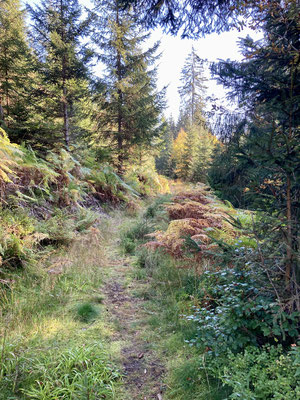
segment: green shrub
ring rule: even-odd
[[[36,227],[37,231],[43,233],[47,235],[47,239],[45,239],[45,244],[63,245],[67,245],[73,241],[75,237],[76,223],[74,218],[70,217],[64,210],[56,209],[54,214],[49,219],[42,221],[38,222]]]
[[[11,178],[16,174],[14,170],[17,165],[20,161],[22,159],[23,153],[21,149],[18,145],[11,143],[5,131],[0,127],[0,198],[2,194],[2,187],[4,187],[5,183],[11,182]]]
[[[122,201],[128,202],[131,198],[137,198],[138,194],[131,186],[126,183],[116,174],[114,170],[109,164],[104,164],[97,169],[93,169],[89,171],[86,175],[86,179],[91,185],[91,191],[97,199],[103,202],[120,203],[118,202]]]
[[[198,333],[191,343],[210,349],[217,355],[226,352],[229,348],[233,351],[240,351],[250,344],[258,346],[266,343],[270,343],[294,341],[298,334],[297,326],[299,318],[299,313],[295,312],[291,314],[283,311],[273,295],[259,290],[261,284],[256,273],[255,278],[252,272],[239,269],[224,268],[220,271],[208,271],[203,274],[197,296],[202,307],[195,308],[193,314],[185,318],[193,321],[197,324]]]
[[[79,232],[83,232],[87,230],[96,223],[96,222],[99,218],[99,214],[96,213],[91,210],[81,207],[80,207],[76,215],[75,229]]]
[[[144,215],[145,218],[153,218],[157,216],[159,214],[160,217],[167,217],[167,213],[163,207],[162,206],[162,205],[171,201],[171,196],[169,195],[163,195],[165,196],[160,196],[155,199],[148,207],[145,212]]]
[[[138,245],[146,241],[146,235],[154,231],[154,226],[148,221],[144,219],[140,219],[135,223],[128,229],[121,233],[121,245],[126,253],[132,254]]]
[[[220,379],[227,385],[232,388],[232,393],[228,399],[259,400],[267,400],[271,399],[278,400],[294,400],[300,398],[300,354],[299,347],[295,347],[292,351],[284,354],[281,346],[271,346],[260,349],[253,347],[246,348],[244,352],[236,355],[229,353],[224,361],[224,365],[220,373]]]

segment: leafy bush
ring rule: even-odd
[[[228,399],[259,400],[267,400],[271,399],[278,400],[294,400],[300,398],[300,354],[299,347],[295,347],[287,353],[284,353],[281,346],[268,346],[260,349],[253,347],[247,347],[244,352],[236,355],[232,353],[228,353],[226,359],[224,359],[224,365],[219,372],[220,379],[228,386],[232,388],[232,392]]]
[[[154,218],[158,216],[162,218],[166,218],[167,214],[165,208],[161,207],[166,203],[167,203],[171,201],[171,196],[169,195],[162,195],[160,196],[159,196],[149,205],[144,214],[145,219],[146,218]]]
[[[96,213],[91,210],[81,207],[80,207],[76,215],[75,229],[79,232],[83,232],[87,230],[96,223],[96,222],[99,218],[99,214]]]
[[[37,231],[43,233],[48,236],[45,239],[44,244],[65,245],[69,244],[73,241],[75,237],[76,223],[74,218],[67,214],[64,210],[56,209],[55,214],[48,219],[47,220],[38,222],[36,227]]]
[[[22,155],[23,155],[22,151],[18,145],[11,143],[5,131],[0,127],[0,191],[1,187],[5,183],[11,182],[10,175],[13,174],[13,169],[17,164],[20,160]]]
[[[105,164],[96,169],[90,170],[86,176],[87,182],[91,185],[90,189],[93,194],[99,201],[104,202],[118,203],[121,201],[127,201],[133,197],[138,197],[138,193],[131,186],[127,184],[116,174],[111,166],[107,164]]]
[[[168,180],[157,173],[154,166],[147,164],[144,167],[136,166],[129,169],[126,174],[125,177],[126,182],[137,192],[144,196],[148,196],[159,193],[169,193],[170,191]]]
[[[230,349],[235,352],[243,350],[248,345],[261,345],[265,343],[270,343],[294,341],[298,334],[297,326],[300,315],[296,312],[289,314],[283,311],[272,294],[261,291],[260,282],[252,272],[239,269],[226,268],[219,271],[208,271],[203,273],[198,295],[201,306],[194,309],[194,314],[186,317],[197,323],[198,336],[191,342],[204,348],[208,348],[216,354],[223,353]]]

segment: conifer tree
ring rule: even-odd
[[[31,56],[26,38],[26,31],[23,11],[19,0],[0,0],[0,127],[2,124],[9,133],[15,132],[14,139],[24,131],[28,117],[29,102],[28,100],[30,83],[31,63]]]
[[[173,34],[181,33],[182,38],[188,37],[197,38],[213,32],[220,32],[229,30],[232,27],[239,27],[243,26],[243,22],[239,18],[240,15],[254,5],[258,6],[262,3],[255,0],[242,1],[230,0],[203,0],[199,1],[191,0],[183,0],[179,1],[169,0],[122,0],[123,4],[129,7],[133,5],[137,14],[141,21],[151,28],[157,27],[158,24]]]
[[[52,131],[57,131],[63,134],[65,146],[69,149],[72,134],[77,130],[74,123],[76,119],[76,110],[81,99],[86,97],[88,92],[88,65],[93,54],[82,41],[88,35],[89,19],[82,19],[82,8],[77,0],[51,0],[43,1],[35,8],[28,6],[33,22],[32,34],[39,61],[39,68],[42,75],[42,89],[40,95],[45,99],[40,104],[40,111],[44,116],[48,125],[52,125]],[[60,136],[56,140],[60,140]]]
[[[187,58],[182,71],[181,81],[182,85],[179,89],[182,104],[179,117],[178,126],[183,128],[186,133],[186,140],[183,161],[181,168],[181,175],[184,179],[192,181],[205,181],[207,167],[210,161],[210,154],[213,146],[212,139],[213,139],[206,126],[204,113],[205,101],[205,81],[203,63],[196,53],[193,47],[191,52]]]
[[[179,93],[181,97],[182,104],[182,108],[185,114],[188,118],[190,124],[200,123],[203,119],[204,100],[206,87],[205,84],[206,80],[204,76],[204,70],[202,61],[196,53],[194,47],[192,47],[192,51],[188,56],[182,69],[181,74],[181,79],[182,85],[179,89]]]
[[[122,8],[119,0],[95,1],[98,15],[96,43],[102,51],[100,57],[106,68],[106,94],[100,109],[98,117],[99,132],[106,140],[116,158],[117,169],[121,175],[124,171],[124,164],[129,158],[131,150],[135,147],[147,148],[152,144],[153,138],[158,136],[161,131],[160,115],[163,105],[163,93],[157,93],[155,81],[156,68],[148,69],[157,60],[154,55],[158,48],[158,44],[143,53],[140,46],[148,36],[143,33],[129,13]]]
[[[174,138],[175,129],[175,124],[172,117],[171,117],[166,125],[166,126],[162,135],[162,147],[159,155],[156,159],[156,167],[158,172],[169,177],[172,177],[174,173],[174,161],[172,157]]]
[[[185,107],[181,106],[179,110],[179,116],[176,125],[176,138],[178,134],[181,129],[186,130],[187,130],[190,124],[189,112],[188,111]]]
[[[192,179],[196,161],[198,144],[199,143],[198,126],[194,125],[189,125],[186,132],[186,137],[184,149],[183,156],[181,171],[181,176],[184,180],[189,181]]]
[[[168,126],[172,134],[174,140],[175,140],[179,131],[178,132],[176,124],[172,115],[171,115],[168,121]]]
[[[204,127],[199,127],[197,145],[196,143],[195,157],[193,165],[191,180],[195,182],[200,182],[207,183],[207,175],[212,161],[212,157],[215,149],[218,144],[218,141],[216,137],[212,135],[208,129]]]
[[[187,137],[187,133],[182,129],[181,129],[173,145],[172,159],[174,160],[175,166],[175,172],[177,177],[185,179],[186,175],[186,168],[185,161],[186,151]]]
[[[300,291],[295,283],[300,275],[299,263],[295,255],[298,248],[300,207],[299,206],[299,167],[300,163],[299,140],[300,106],[299,67],[299,29],[298,2],[294,0],[279,2],[279,1],[267,3],[264,9],[264,26],[265,36],[264,40],[255,42],[249,37],[241,41],[245,61],[235,62],[224,61],[213,67],[213,72],[219,77],[219,82],[231,89],[230,96],[241,101],[245,114],[244,132],[239,144],[235,159],[238,157],[240,169],[235,179],[247,184],[247,189],[253,189],[252,194],[256,205],[270,213],[278,212],[281,217],[281,228],[286,246],[285,279],[288,289],[294,291],[295,298],[299,298]],[[248,164],[248,171],[244,166]]]

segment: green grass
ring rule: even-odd
[[[39,342],[39,352],[33,342],[26,348],[10,345],[4,351],[4,365],[1,370],[1,399],[31,399],[44,400],[69,399],[97,399],[101,398],[114,399],[115,385],[120,377],[119,373],[110,363],[105,349],[97,342],[90,341],[87,345],[83,340],[70,343],[56,340]]]
[[[1,308],[0,337],[0,400],[25,400],[29,399],[48,400],[115,399],[120,380],[120,373],[111,360],[119,357],[110,347],[109,341],[114,331],[113,325],[107,322],[105,312],[100,312],[102,300],[101,287],[104,273],[101,267],[105,265],[106,242],[100,234],[95,231],[82,236],[67,248],[55,253],[42,263],[29,265],[23,270],[11,273],[7,278],[11,280],[10,288],[2,286],[0,293]]]
[[[194,347],[190,347],[187,343],[196,333],[196,326],[192,321],[188,321],[181,316],[191,310],[195,302],[199,288],[198,279],[191,270],[180,269],[180,262],[176,261],[170,257],[158,251],[154,252],[142,249],[137,258],[135,275],[137,280],[141,277],[150,279],[150,284],[144,286],[140,292],[135,295],[146,300],[145,312],[149,315],[147,322],[148,328],[144,340],[151,343],[162,359],[166,360],[166,391],[163,399],[183,400],[187,399],[208,400],[222,400],[227,397],[228,393],[217,379],[215,379],[203,360],[203,354]]]
[[[123,225],[120,237],[120,243],[121,247],[126,254],[134,255],[137,249],[141,244],[150,239],[147,235],[157,230],[163,230],[167,228],[168,224],[168,217],[163,205],[170,201],[170,195],[161,195],[156,198],[146,209],[144,213],[137,219],[129,219]]]
[[[79,304],[76,306],[75,313],[76,317],[79,321],[87,323],[91,322],[95,320],[99,314],[99,311],[92,303],[89,302],[85,303]]]
[[[149,226],[163,230],[167,220],[164,209],[162,205],[170,198],[159,199],[145,211],[139,220],[127,225],[128,230],[122,233],[122,238],[129,238],[135,257],[135,270],[133,274],[133,279],[147,281],[134,295],[145,300],[145,311],[149,316],[145,323],[149,326],[145,331],[144,340],[152,346],[160,357],[166,361],[166,390],[164,394],[164,399],[168,400],[220,400],[226,398],[228,394],[206,365],[204,355],[195,347],[191,347],[187,342],[195,336],[197,328],[193,322],[183,318],[183,314],[189,314],[196,303],[199,289],[199,279],[192,270],[183,268],[183,263],[174,259],[162,252],[149,250],[140,246],[148,240],[142,227]]]

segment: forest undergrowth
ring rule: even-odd
[[[258,262],[265,245],[262,239],[257,240],[254,227],[261,217],[258,213],[236,209],[228,202],[218,200],[207,186],[198,185],[192,189],[185,186],[172,196],[160,196],[148,208],[138,221],[134,222],[123,235],[121,243],[125,251],[134,255],[137,279],[150,281],[139,295],[146,299],[146,309],[149,313],[147,338],[165,361],[165,387],[164,398],[169,399],[266,399],[295,399],[299,397],[299,380],[298,313],[283,307],[265,270]]]
[[[0,400],[110,399],[135,400],[219,400],[292,400],[299,399],[300,355],[299,351],[300,313],[299,224],[300,209],[299,92],[299,2],[295,0],[178,2],[146,0],[92,0],[89,6],[82,0],[39,1],[35,6],[19,0],[0,0]],[[180,105],[178,120],[163,115],[167,105],[168,88],[157,88],[161,73],[159,41],[147,48],[152,29],[160,26],[166,32],[196,40],[209,34],[250,28],[250,34],[238,41],[242,61],[226,59],[208,63],[193,45],[182,66],[179,89]],[[226,101],[208,92],[208,71],[226,89]],[[251,30],[259,32],[260,39],[252,38]],[[104,66],[99,77],[97,72],[100,61]]]
[[[42,400],[84,398],[94,399],[99,398],[115,399],[116,386],[120,380],[121,373],[112,361],[114,349],[110,347],[110,338],[113,330],[104,317],[105,311],[101,287],[105,274],[102,269],[106,263],[105,238],[96,228],[76,239],[69,248],[58,251],[49,257],[43,266],[33,267],[14,277],[14,281],[10,291],[5,293],[2,289],[1,358],[0,399],[37,399]]]
[[[171,187],[173,193],[147,199],[137,207],[130,206],[118,208],[101,214],[99,219],[66,243],[40,258],[40,263],[32,263],[15,273],[11,273],[1,293],[2,305],[0,399],[100,399],[212,399],[296,399],[299,395],[299,348],[297,344],[297,315],[282,309],[270,291],[260,289],[264,278],[258,269],[252,270],[251,265],[255,260],[257,244],[249,229],[256,215],[252,212],[234,209],[230,203],[218,200],[207,186],[179,184]]]

